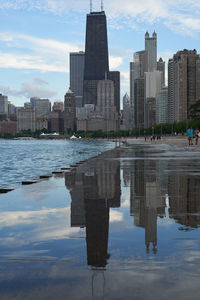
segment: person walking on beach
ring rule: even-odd
[[[198,145],[199,134],[199,130],[200,129],[196,128],[195,133],[195,144]]]
[[[189,146],[192,145],[193,145],[193,130],[191,125],[190,128],[188,128],[187,132],[188,136]]]

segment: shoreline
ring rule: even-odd
[[[132,146],[140,144],[143,145],[147,144],[149,145],[156,146],[164,144],[169,146],[174,147],[174,146],[188,151],[195,151],[193,150],[200,152],[200,144],[198,145],[193,144],[193,146],[189,146],[187,137],[183,136],[165,136],[160,140],[151,141],[147,139],[146,143],[143,137],[137,138],[132,138],[100,139],[89,139],[86,141],[92,141],[96,140],[107,141],[115,142],[115,145],[113,149],[106,150],[101,152],[99,155],[101,155],[108,151],[112,151],[127,144]],[[47,174],[40,174],[37,178],[29,179],[28,178],[22,181],[21,184],[17,185],[13,185],[9,186],[9,185],[0,186],[0,194],[6,193],[16,189],[22,186],[23,185],[33,184],[41,181],[42,180],[41,176],[53,175],[54,172],[58,173],[62,172],[62,166],[60,169],[56,170],[52,170]],[[85,160],[88,160],[93,159],[97,156],[93,156]],[[75,164],[79,164],[79,160]],[[72,166],[68,166],[68,168],[72,168]]]
[[[195,151],[200,151],[200,140],[198,145],[195,145],[195,140],[193,141],[193,145],[191,146],[189,146],[188,142],[188,138],[185,136],[163,136],[161,140],[158,140],[152,141],[149,139],[145,142],[144,138],[127,138],[127,143],[134,144],[134,142],[140,142],[143,144],[148,143],[146,144],[155,145],[164,144],[178,147],[186,149],[184,150],[195,149]]]
[[[0,195],[5,194],[22,187],[23,186],[31,185],[36,184],[44,180],[49,179],[49,178],[58,176],[65,173],[67,171],[72,170],[77,167],[81,164],[86,162],[92,159],[94,159],[110,151],[114,151],[119,147],[115,144],[112,149],[102,149],[98,154],[94,154],[93,156],[81,159],[76,161],[76,162],[63,166],[61,166],[56,169],[52,169],[48,171],[44,174],[44,173],[37,175],[32,178],[28,178],[24,179],[20,182],[12,185],[7,184],[0,186]],[[104,140],[106,143],[106,141],[113,142],[112,140]],[[91,139],[90,141],[95,141],[95,139]],[[83,141],[87,141],[88,143],[88,140],[81,140]],[[70,141],[74,141],[72,140],[67,140]],[[50,138],[49,141],[51,140]]]

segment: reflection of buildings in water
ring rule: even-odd
[[[71,226],[86,227],[87,260],[88,264],[94,268],[105,268],[109,255],[107,251],[108,247],[109,221],[109,207],[120,207],[120,165],[118,160],[112,159],[107,159],[109,153],[115,154],[115,151],[102,154],[99,158],[92,159],[76,168],[73,172],[66,173],[66,185],[70,192],[72,201],[71,204]]]
[[[168,193],[168,172],[167,174],[168,161],[166,160],[159,160],[156,165],[156,172],[157,174],[156,179],[157,185],[158,185],[161,191],[162,195],[164,195]]]
[[[101,270],[97,269],[92,271],[93,272],[92,277],[92,295],[93,299],[104,299],[105,293],[105,285],[106,283],[104,270]]]
[[[199,199],[200,191],[200,178],[195,176],[188,176],[181,174],[177,174],[174,176],[169,176],[169,184],[168,188],[169,192],[169,206],[170,204],[169,212],[169,216],[174,219],[179,223],[187,228],[179,228],[182,229],[188,230],[188,227],[197,228],[200,224],[200,216],[196,214],[200,212],[200,197]]]
[[[130,170],[131,166],[129,165],[128,167],[124,166],[121,167],[121,168],[123,171],[123,181],[124,187],[130,187]]]
[[[149,247],[152,242],[153,248],[153,252],[156,253],[157,251],[156,247],[157,245],[157,215],[165,215],[165,203],[162,197],[160,187],[158,184],[157,177],[159,177],[159,173],[157,173],[157,165],[159,162],[147,160],[135,160],[135,172],[131,172],[131,215],[134,215],[134,225],[145,228],[145,241],[147,252],[149,252]]]
[[[162,196],[159,188],[156,184],[156,182],[148,182],[146,183],[145,200],[145,241],[147,251],[149,250],[149,246],[151,242],[153,246],[153,252],[155,253],[157,252],[156,248],[157,244],[157,216],[163,209],[163,215],[165,211],[165,206],[164,199],[162,199]]]

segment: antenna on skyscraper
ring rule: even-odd
[[[90,14],[92,11],[92,0],[90,0]]]
[[[102,12],[104,8],[103,1],[104,0],[101,0],[101,10]]]

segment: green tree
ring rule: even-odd
[[[200,98],[197,102],[192,105],[191,105],[189,109],[190,115],[191,118],[194,119],[200,119]]]

